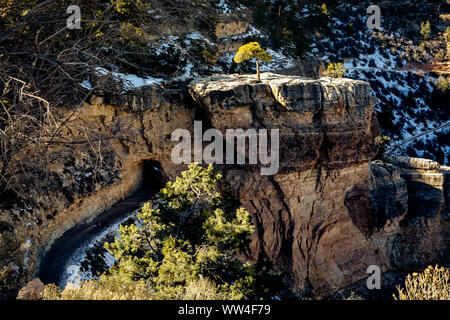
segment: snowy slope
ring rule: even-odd
[[[314,46],[313,52],[328,62],[345,62],[344,66],[347,70],[346,77],[368,81],[378,102],[375,108],[383,133],[394,140],[393,146],[430,129],[438,127],[450,121],[447,111],[435,108],[431,103],[431,95],[436,88],[435,83],[436,79],[428,74],[408,67],[408,62],[402,49],[406,46],[411,46],[411,42],[405,40],[398,34],[387,30],[373,31],[366,27],[367,15],[363,9],[356,10],[348,5],[340,5],[339,9],[343,12],[341,19],[333,18],[330,26],[334,36],[322,39],[318,38]],[[398,154],[428,158],[435,160],[447,166],[450,162],[450,125],[443,129],[423,136],[407,144],[394,152]],[[353,14],[344,14],[349,11]]]

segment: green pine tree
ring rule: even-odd
[[[421,28],[420,32],[424,40],[426,40],[430,39],[431,35],[431,26],[429,21],[426,21],[421,23]]]
[[[260,61],[264,62],[268,62],[272,60],[272,56],[265,51],[265,50],[261,48],[258,42],[251,42],[240,47],[233,60],[237,63],[240,63],[249,60],[254,59],[256,64],[257,74],[257,81],[259,82],[261,81],[260,76],[260,70],[259,63]]]

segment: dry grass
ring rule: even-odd
[[[398,297],[394,295],[395,300],[450,300],[450,268],[447,268],[435,266],[435,267],[430,266],[421,273],[415,273],[408,275],[405,281],[405,288],[397,287],[399,293]]]
[[[98,280],[93,280],[85,282],[80,286],[76,287],[68,285],[63,291],[57,285],[46,285],[44,292],[44,300],[151,300],[153,295],[144,282],[133,281],[125,282],[123,280],[119,281],[113,277],[102,277]]]
[[[151,289],[145,281],[134,281],[116,277],[112,275],[99,277],[101,279],[83,282],[80,286],[69,285],[63,290],[54,284],[46,285],[44,292],[44,300],[154,300],[169,299],[165,294]],[[172,287],[177,292],[176,297],[183,300],[217,300],[226,299],[226,296],[218,291],[216,285],[210,280],[206,278],[189,281],[184,287]]]

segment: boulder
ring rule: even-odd
[[[39,278],[35,278],[20,290],[17,296],[17,300],[39,300],[43,298],[44,294],[44,285],[40,280]]]

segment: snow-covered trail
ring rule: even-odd
[[[157,190],[146,188],[137,191],[126,198],[118,202],[109,210],[100,215],[90,223],[79,224],[66,232],[59,238],[55,241],[51,247],[42,258],[36,275],[46,284],[53,283],[63,288],[70,283],[77,284],[82,280],[86,280],[93,276],[90,272],[84,273],[81,272],[81,266],[87,255],[87,250],[103,242],[105,237],[109,234],[116,233],[120,224],[132,216],[144,203],[152,198],[157,192]],[[112,256],[108,253],[105,261],[109,266],[113,264],[114,260]]]

